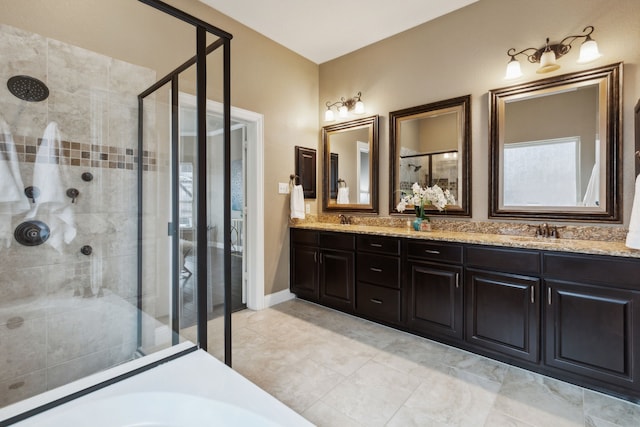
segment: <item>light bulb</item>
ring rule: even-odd
[[[514,58],[516,57],[512,57],[511,61],[508,63],[506,71],[505,76],[504,78],[508,80],[515,79],[520,77],[523,75],[521,69],[521,67],[519,61]]]
[[[583,44],[581,45],[578,63],[585,63],[593,61],[601,57],[602,56],[599,51],[597,44],[593,39],[587,38]]]
[[[536,72],[536,73],[541,74],[551,72],[556,70],[561,67],[556,62],[556,58],[555,54],[552,50],[548,49],[541,54],[540,62],[540,66]]]
[[[365,109],[364,104],[361,100],[358,100],[355,105],[355,111],[354,109],[355,114],[363,114],[365,113]]]
[[[335,119],[334,113],[331,109],[327,109],[325,112],[325,121],[334,121]]]

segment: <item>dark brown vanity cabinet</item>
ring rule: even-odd
[[[491,248],[470,246],[466,248],[466,281],[465,285],[466,329],[465,340],[474,347],[513,358],[534,362],[539,361],[540,323],[540,297],[541,279],[537,277],[540,273],[540,254],[536,251]]]
[[[313,230],[291,229],[290,260],[290,285],[291,291],[301,298],[314,301],[319,301],[319,269],[318,265],[319,253],[319,233]]]
[[[506,362],[550,376],[640,402],[640,259],[434,241],[420,239],[299,229],[291,229],[291,289],[297,296]]]
[[[349,312],[354,312],[355,296],[355,235],[343,233],[324,233],[319,234],[320,252],[318,259],[319,267],[319,300],[322,304]]]
[[[637,260],[583,255],[544,254],[545,296],[545,345],[544,364],[577,375],[579,379],[589,378],[605,384],[609,384],[635,390],[637,395],[640,389],[640,264]]]
[[[463,296],[462,261],[463,249],[461,245],[420,241],[406,240],[406,266],[404,270],[406,287],[407,325],[409,329],[422,335],[440,337],[447,340],[463,338]]]
[[[385,323],[398,324],[402,322],[401,272],[400,263],[400,242],[399,238],[368,235],[358,235],[357,240],[357,257],[356,312],[364,317],[380,321]]]
[[[291,229],[291,249],[290,282],[291,291],[301,298],[321,303],[328,306],[353,313],[355,300],[355,236],[344,233],[334,233],[300,229]]]

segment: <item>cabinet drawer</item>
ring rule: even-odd
[[[396,238],[370,235],[359,235],[357,238],[357,246],[359,251],[364,251],[368,252],[381,253],[391,255],[400,255],[400,240]]]
[[[582,255],[574,255],[544,254],[543,259],[544,276],[556,279],[562,279],[575,282],[583,282],[610,285],[636,290],[640,290],[640,284],[638,280],[640,276],[640,260],[611,257],[606,257]]]
[[[318,244],[319,233],[315,230],[295,229],[291,229],[291,239],[292,243],[301,244],[311,246],[317,246]]]
[[[356,307],[356,311],[360,314],[386,322],[396,323],[400,323],[401,319],[401,304],[400,291],[378,286],[358,282],[357,286]]]
[[[466,252],[466,265],[501,272],[533,274],[539,274],[541,269],[540,266],[540,255],[538,251],[533,251],[479,247],[467,247]]]
[[[444,262],[462,263],[462,257],[463,251],[462,246],[445,244],[432,242],[412,241],[407,241],[407,253],[409,258],[421,259]]]
[[[397,257],[392,257],[380,255],[358,253],[357,262],[357,280],[391,288],[400,289],[400,259]]]
[[[334,233],[320,233],[319,239],[321,248],[325,248],[344,250],[355,250],[355,236],[351,234],[341,233],[338,232]]]

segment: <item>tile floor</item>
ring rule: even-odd
[[[585,426],[589,427],[640,426],[640,406],[405,333],[300,300],[292,300],[258,312],[244,310],[233,314],[233,368],[318,426],[495,426],[542,427]],[[209,346],[218,358],[222,348],[221,318],[210,321]]]

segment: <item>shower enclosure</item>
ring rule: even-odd
[[[217,232],[226,237],[231,234],[230,157],[231,136],[229,77],[231,35],[161,2],[153,0],[143,0],[131,7],[161,28],[188,27],[192,35],[191,52],[168,73],[142,61],[135,63],[7,24],[0,17],[0,137],[0,408],[106,369],[189,340],[204,348],[215,347],[216,353],[230,365],[231,240],[221,239],[220,257],[212,258],[210,242],[211,197],[220,197]],[[220,102],[223,110],[215,128],[219,135],[215,141],[208,137],[207,98]],[[196,104],[193,115],[180,115],[179,93],[193,94]],[[207,321],[218,315],[225,320],[219,336],[207,334]],[[189,137],[179,135],[186,119],[195,132]],[[215,286],[208,277],[215,268],[223,279]],[[207,180],[207,172],[215,165],[220,174]],[[222,307],[212,301],[214,291]],[[185,190],[191,195],[185,204]]]

